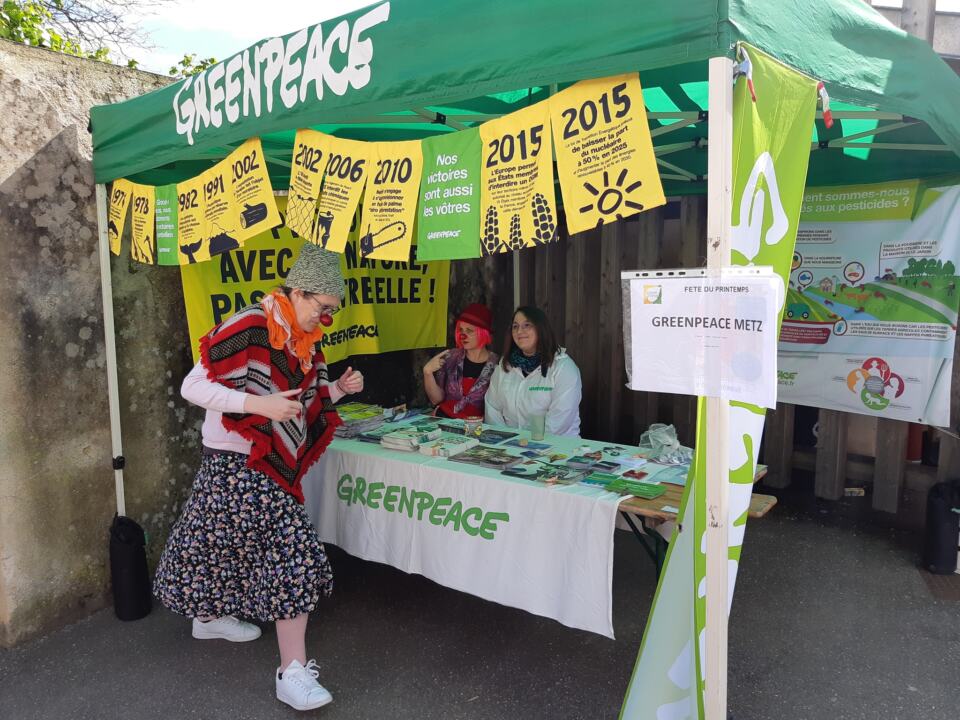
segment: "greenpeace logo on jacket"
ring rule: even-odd
[[[521,429],[528,429],[532,415],[546,415],[546,433],[554,435],[579,437],[580,429],[579,407],[582,391],[580,372],[572,358],[561,347],[545,376],[539,368],[524,378],[522,371],[513,367],[506,371],[499,363],[493,374],[485,399],[485,422]]]

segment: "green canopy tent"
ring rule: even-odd
[[[221,160],[247,138],[260,136],[275,188],[287,188],[295,129],[308,126],[337,136],[368,140],[414,139],[470,127],[538,101],[574,81],[639,70],[665,191],[669,194],[708,193],[709,263],[715,267],[730,265],[731,82],[736,44],[743,41],[823,83],[833,99],[835,124],[828,130],[819,114],[811,144],[808,185],[874,182],[960,173],[960,81],[926,44],[895,28],[861,0],[684,0],[663,5],[622,0],[527,2],[496,0],[480,3],[450,0],[442,5],[410,0],[381,3],[279,38],[269,38],[195,76],[143,96],[91,110],[114,456],[121,453],[107,225],[106,183],[120,177],[157,186],[190,178]],[[707,667],[708,717],[726,717],[726,523],[708,530],[708,582],[715,591],[708,594]],[[727,401],[714,400],[707,439],[707,499],[714,517],[726,517],[724,444],[727,434]],[[116,471],[118,510],[123,513],[122,469]]]

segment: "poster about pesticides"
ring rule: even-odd
[[[957,291],[957,267],[960,262],[960,186],[926,187],[915,181],[880,184],[806,189],[779,342],[780,400],[919,422],[948,423],[949,406],[933,397],[935,390],[948,396],[960,298]]]

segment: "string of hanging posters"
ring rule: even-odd
[[[581,81],[543,101],[475,127],[413,141],[369,142],[339,138],[310,129],[298,129],[293,147],[286,225],[303,238],[337,252],[344,252],[355,214],[360,207],[359,255],[365,259],[407,261],[416,238],[416,258],[422,261],[473,258],[548,244],[558,238],[553,156],[566,212],[567,232],[572,235],[665,204],[638,74],[631,73],[608,78]],[[136,262],[179,265],[201,262],[243,245],[244,241],[281,223],[259,138],[251,138],[215,166],[196,177],[174,185],[154,187],[117,179],[111,189],[108,227],[112,251],[118,255],[127,208],[132,207],[131,255]]]

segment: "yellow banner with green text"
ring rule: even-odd
[[[343,307],[334,317],[334,323],[327,331],[320,344],[327,362],[335,362],[351,355],[370,354],[424,347],[440,347],[446,343],[449,261],[415,262],[415,245],[406,261],[380,261],[361,258],[359,250],[359,229],[356,216],[340,261],[347,287]],[[181,266],[181,276],[194,361],[198,359],[199,339],[212,328],[246,305],[258,301],[267,293],[283,284],[305,241],[283,224],[247,240],[243,247],[224,254],[210,262]],[[283,218],[286,213],[286,198],[280,197],[276,202]]]

